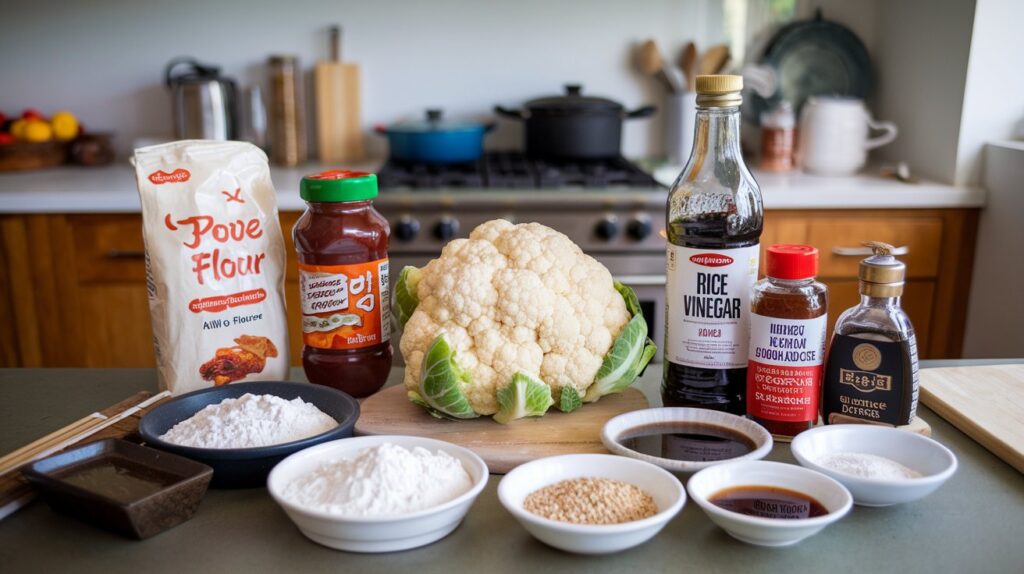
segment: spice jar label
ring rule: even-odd
[[[666,317],[673,321],[666,330],[666,359],[673,363],[706,368],[742,368],[747,366],[750,291],[758,276],[759,246],[714,250],[689,248],[670,244],[667,249]]]
[[[319,265],[299,264],[303,341],[308,346],[324,349],[353,349],[376,345],[388,340],[390,336],[389,280],[389,263],[386,258],[371,262],[346,265]]]
[[[789,422],[813,421],[817,417],[818,401],[824,356],[826,325],[827,317],[823,315],[812,319],[796,320],[763,316],[755,313],[751,317],[751,334],[747,380],[748,413],[759,418]]]

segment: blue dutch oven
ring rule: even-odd
[[[387,127],[379,126],[375,130],[387,136],[390,149],[390,158],[398,161],[415,163],[444,164],[462,163],[475,161],[483,155],[483,141],[485,134],[493,129],[494,124],[484,124],[468,121],[452,121],[444,119],[441,110],[427,110],[425,120],[401,122]]]

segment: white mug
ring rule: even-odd
[[[798,159],[806,172],[822,175],[851,175],[866,164],[867,151],[892,142],[899,132],[893,122],[873,120],[860,99],[830,96],[814,96],[807,99],[802,109],[799,130]],[[874,138],[868,138],[869,128],[885,132]]]

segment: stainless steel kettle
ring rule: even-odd
[[[177,139],[198,139],[229,140],[238,138],[238,126],[236,86],[232,79],[221,76],[219,67],[199,63],[194,58],[176,58],[168,63],[165,70],[165,83],[171,94],[175,135]]]

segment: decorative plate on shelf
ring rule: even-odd
[[[775,69],[779,88],[773,97],[766,99],[752,93],[749,99],[752,105],[744,106],[746,119],[756,125],[760,124],[760,115],[781,100],[787,100],[792,104],[798,117],[803,104],[808,97],[816,95],[838,95],[863,99],[870,93],[872,86],[872,72],[869,56],[863,43],[851,30],[837,23],[823,20],[819,14],[815,19],[793,22],[780,29],[766,47],[761,61]]]

